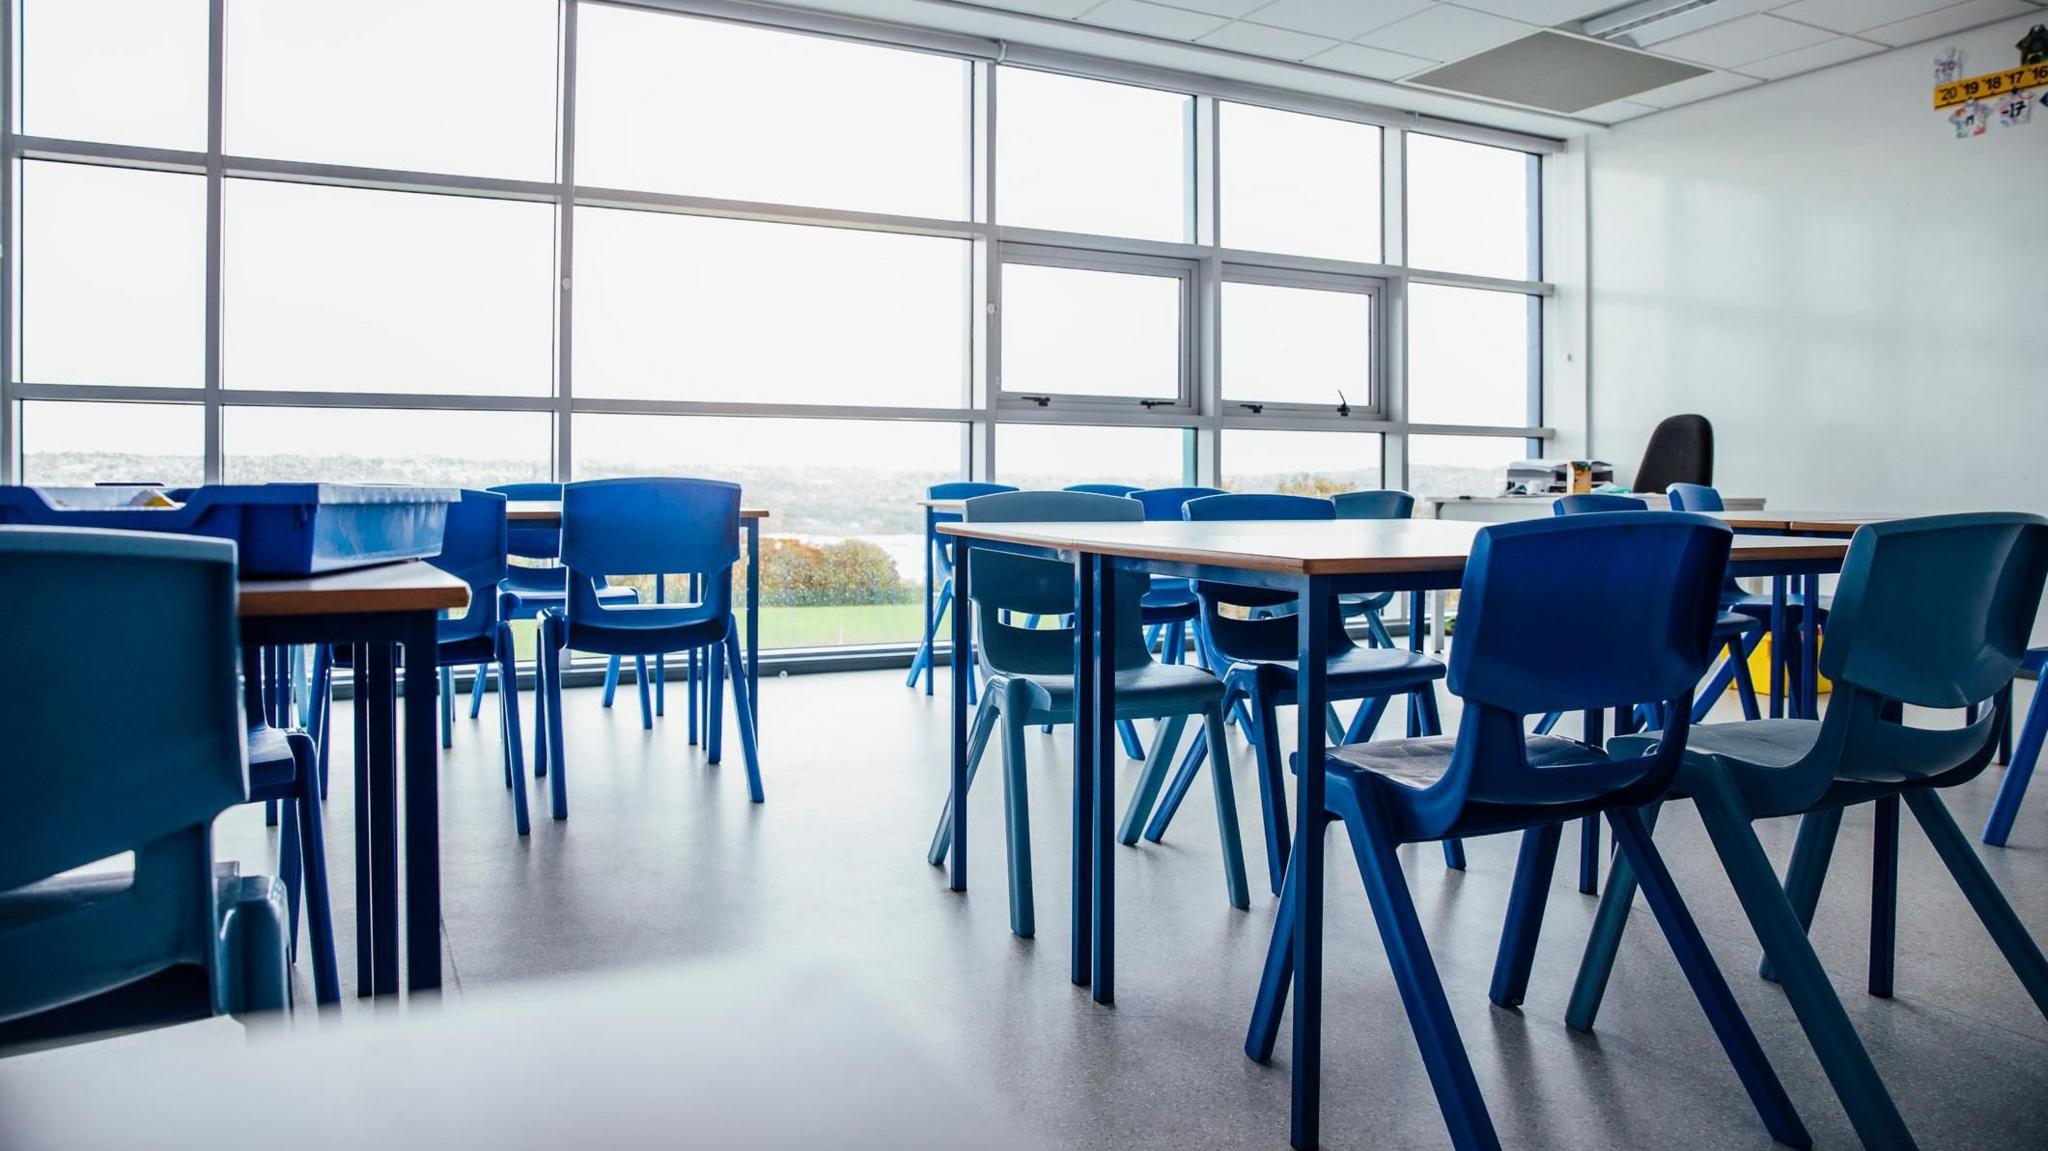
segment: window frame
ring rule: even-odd
[[[1132,395],[1104,396],[1054,392],[1046,393],[1011,391],[1004,386],[999,359],[991,372],[991,389],[997,411],[1140,412],[1147,416],[1190,416],[1196,413],[1195,369],[1198,356],[1195,309],[1198,267],[1193,260],[1052,247],[1026,243],[998,243],[996,265],[998,276],[991,314],[999,342],[1002,338],[1001,268],[1013,265],[1157,277],[1177,283],[1176,394],[1170,399]]]
[[[1341,423],[1350,420],[1385,422],[1389,406],[1386,398],[1390,356],[1387,330],[1389,279],[1382,277],[1341,274],[1225,261],[1221,268],[1220,285],[1241,284],[1363,295],[1370,300],[1370,334],[1365,400],[1352,404],[1347,393],[1344,404],[1265,400],[1250,396],[1241,398],[1230,395],[1222,348],[1230,337],[1228,311],[1219,286],[1217,309],[1218,362],[1216,367],[1219,406],[1234,415],[1256,417],[1268,414],[1291,420],[1323,419]]]

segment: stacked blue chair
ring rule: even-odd
[[[1199,617],[1199,604],[1191,581],[1182,578],[1154,575],[1141,604],[1149,647],[1156,649],[1167,663],[1183,663],[1188,626]],[[1183,519],[1182,508],[1188,500],[1224,493],[1222,489],[1196,486],[1133,490],[1127,496],[1142,505],[1145,520],[1178,522]]]
[[[961,514],[927,509],[925,546],[928,569],[926,575],[927,589],[937,583],[936,604],[929,597],[926,601],[927,615],[923,637],[910,669],[905,685],[914,687],[923,675],[925,695],[934,693],[934,667],[933,654],[935,637],[953,600],[953,545],[949,538],[937,535],[933,530],[938,524],[961,521]],[[962,481],[931,485],[926,498],[935,501],[963,500],[985,495],[1017,491],[1013,485]],[[970,703],[974,698],[974,683],[969,677]],[[955,666],[967,666],[972,660],[962,660]]]
[[[1811,1142],[1676,889],[1636,808],[1664,794],[1684,751],[1691,692],[1707,668],[1717,592],[1732,537],[1726,527],[1699,515],[1620,513],[1489,526],[1478,532],[1463,577],[1459,632],[1450,657],[1449,688],[1465,702],[1457,736],[1371,743],[1334,749],[1326,764],[1326,818],[1345,825],[1380,934],[1454,1147],[1493,1148],[1499,1144],[1436,970],[1396,852],[1401,844],[1521,830],[1522,847],[1490,996],[1500,1006],[1518,1004],[1526,987],[1564,821],[1599,813],[1610,820],[1622,853],[1643,874],[1650,904],[1714,1030],[1772,1136],[1797,1147]],[[1526,715],[1631,705],[1645,699],[1665,700],[1674,725],[1654,750],[1626,758],[1558,737],[1525,735]],[[1293,975],[1293,941],[1301,898],[1297,869],[1290,868],[1246,1042],[1246,1053],[1262,1063],[1271,1057]],[[1294,1119],[1295,1145],[1313,1145],[1317,1116],[1298,1106]],[[1295,1070],[1297,1103],[1318,1097],[1313,1065]],[[1318,1034],[1319,1002],[1297,1002],[1297,1025]],[[1305,843],[1319,850],[1324,837],[1310,834]]]
[[[1792,593],[1785,600],[1785,617],[1789,626],[1785,652],[1773,652],[1773,657],[1785,670],[1784,682],[1790,682],[1801,666],[1800,639],[1808,606],[1802,594]],[[1772,596],[1745,592],[1732,577],[1723,582],[1722,608],[1757,621],[1759,638],[1772,616]],[[1726,509],[1718,489],[1701,484],[1673,483],[1667,493],[1674,510],[1718,514]],[[1718,690],[1704,693],[1695,720],[1702,720],[1706,709],[1721,689],[1727,688],[1729,669],[1723,669],[1714,680]],[[1828,615],[1828,603],[1824,600],[1813,606],[1814,622],[1824,629]],[[1747,718],[1756,719],[1753,683],[1744,693],[1744,711]],[[1738,687],[1747,682],[1747,674],[1737,681]],[[1748,645],[1752,650],[1759,640],[1750,640]]]
[[[2012,755],[1982,836],[1984,843],[2003,847],[2007,842],[2048,732],[2048,693],[2042,690],[2042,678],[2037,678],[2036,692]],[[2048,648],[2037,648],[2028,652],[2023,662],[2024,669],[2040,677],[2048,667]]]
[[[282,1009],[289,1002],[287,911],[282,883],[213,858],[211,825],[221,812],[250,798],[244,775],[246,730],[237,681],[236,550],[231,542],[163,534],[0,527],[0,627],[16,656],[0,661],[0,731],[6,731],[7,753],[0,757],[0,946],[0,1045],[234,1012]],[[107,708],[105,650],[121,650],[124,674],[150,686]],[[73,875],[66,873],[122,852],[133,852],[132,873]],[[317,842],[317,789],[302,812],[310,841]]]
[[[563,606],[567,597],[567,569],[559,564],[561,528],[557,525],[523,523],[508,527],[508,555],[545,562],[550,566],[508,564],[499,588],[500,618],[509,621],[537,618],[546,608]],[[560,501],[564,485],[547,481],[496,485],[487,490],[503,495],[509,501]],[[649,696],[649,671],[644,658],[636,661],[636,678],[644,728],[651,729],[654,712]],[[477,719],[489,677],[490,663],[479,663],[472,684],[470,719]],[[602,703],[608,708],[613,704],[621,672],[621,659],[608,659]],[[625,603],[637,602],[638,594],[634,588],[605,586],[597,593],[608,602]],[[544,758],[536,749],[536,771],[544,769]],[[515,690],[502,681],[500,690]],[[444,678],[444,696],[449,685]],[[444,747],[449,743],[444,729]]]
[[[710,702],[706,746],[711,764],[722,760],[724,678],[729,673],[751,800],[764,801],[752,708],[732,605],[732,569],[739,560],[740,486],[706,479],[663,477],[581,481],[563,487],[561,560],[569,571],[567,604],[543,611],[539,662],[542,703],[535,721],[546,744],[553,819],[568,818],[559,653],[566,650],[635,657],[709,649]],[[609,602],[598,592],[608,576],[663,573],[691,576],[702,597],[692,602],[646,604]]]
[[[2040,1010],[2048,1016],[2048,963],[1957,826],[1937,792],[1975,779],[1994,754],[2009,683],[2021,664],[2048,568],[2048,520],[2029,515],[1989,513],[1912,519],[1865,526],[1855,533],[1844,562],[1820,669],[1835,685],[1824,717],[1695,726],[1671,795],[1691,798],[1767,957],[1857,1131],[1867,1146],[1910,1147],[1910,1135],[1806,938],[1844,809],[1872,803],[1876,821],[1869,989],[1886,997],[1892,989],[1900,804],[1911,811]],[[1635,886],[1630,868],[1618,860],[1596,920],[1567,1015],[1572,1027],[1590,1027],[1601,1001]],[[1756,819],[1804,815],[1783,887],[1750,826]],[[1995,700],[1960,728],[1930,729],[1904,724],[1903,707],[1961,710]],[[1668,732],[1615,739],[1615,751],[1653,746]]]
[[[507,568],[508,526],[505,496],[494,491],[464,490],[460,500],[448,508],[442,551],[431,563],[465,582],[471,602],[464,616],[437,621],[437,664],[444,672],[450,667],[475,665],[498,670],[502,754],[506,785],[512,791],[516,832],[525,836],[530,830],[524,771],[513,638],[509,624],[501,615],[504,602],[497,593]],[[321,778],[327,776],[331,705],[331,684],[334,668],[350,666],[346,648],[323,647],[315,653],[311,710],[308,726],[318,744]]]
[[[1119,483],[1099,482],[1069,484],[1062,490],[1073,492],[1114,496],[1120,497],[1129,496],[1141,490],[1139,486]]]
[[[1338,519],[1367,520],[1412,519],[1416,497],[1408,492],[1396,489],[1369,489],[1334,494],[1331,498]],[[1390,648],[1394,646],[1380,615],[1392,601],[1394,592],[1348,594],[1339,598],[1343,613],[1348,618],[1364,617],[1374,645]]]
[[[1071,618],[1075,607],[1073,567],[1053,560],[977,550],[969,580],[969,596],[976,608],[980,661],[988,676],[969,738],[968,784],[998,720],[1004,725],[1003,753],[1012,931],[1023,937],[1035,933],[1023,732],[1032,725],[1072,723],[1074,714],[1073,679],[1075,637],[1071,628],[1034,628],[1014,623],[1015,616]],[[1138,607],[1147,585],[1136,575],[1119,575],[1116,586],[1119,606],[1114,647],[1117,719],[1159,719],[1165,721],[1145,768],[1146,778],[1161,777],[1189,717],[1198,715],[1219,753],[1213,780],[1228,899],[1234,908],[1249,907],[1241,845],[1223,730],[1223,684],[1203,668],[1155,662],[1145,642]],[[1143,509],[1132,500],[1092,493],[1043,491],[994,494],[971,499],[965,504],[968,522],[1123,522],[1143,519]],[[950,795],[929,848],[928,862],[942,866],[952,841]]]
[[[1199,635],[1208,667],[1223,670],[1227,708],[1242,698],[1248,706],[1253,728],[1246,733],[1256,752],[1272,891],[1280,894],[1290,840],[1285,787],[1280,760],[1277,708],[1294,703],[1297,677],[1297,623],[1292,617],[1234,618],[1224,608],[1291,608],[1293,593],[1203,581],[1196,588],[1202,607]],[[1339,742],[1353,743],[1373,733],[1394,694],[1408,694],[1410,736],[1440,733],[1434,687],[1446,672],[1443,663],[1407,649],[1359,647],[1351,640],[1340,613],[1331,613],[1330,655],[1326,667],[1327,699],[1363,701],[1349,728],[1338,732]],[[1329,521],[1335,518],[1334,505],[1328,499],[1276,494],[1225,494],[1190,500],[1183,508],[1188,521],[1267,520]],[[1165,765],[1155,772],[1150,764],[1127,810],[1122,829],[1123,843],[1134,844],[1142,827],[1147,838],[1159,842],[1214,740],[1205,738],[1190,747],[1164,800],[1153,811]],[[1465,865],[1461,845],[1448,839],[1443,847],[1447,864],[1456,869]]]

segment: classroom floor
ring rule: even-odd
[[[460,713],[442,771],[446,975],[451,994],[484,996],[500,984],[707,956],[794,957],[843,967],[971,1087],[992,1098],[1054,1146],[1088,1148],[1284,1147],[1289,1094],[1286,1040],[1272,1066],[1253,1065],[1239,1049],[1276,902],[1264,894],[1265,862],[1249,753],[1239,738],[1232,752],[1254,906],[1246,913],[1227,907],[1206,774],[1163,844],[1118,850],[1118,1004],[1103,1009],[1067,980],[1068,731],[1028,738],[1039,938],[1016,939],[1007,930],[999,773],[986,772],[973,797],[973,891],[955,896],[923,856],[946,787],[946,694],[924,697],[890,671],[772,678],[762,688],[762,753],[768,803],[749,805],[736,737],[718,768],[686,743],[680,690],[652,732],[642,730],[630,689],[606,712],[595,689],[572,691],[566,702],[571,820],[547,820],[545,785],[532,786],[533,835],[516,838],[499,765],[494,696],[477,722]],[[1640,900],[1595,1035],[1569,1033],[1561,1016],[1596,900],[1576,892],[1576,832],[1567,833],[1526,1006],[1497,1010],[1485,998],[1517,844],[1505,836],[1469,844],[1469,871],[1449,874],[1433,845],[1402,856],[1460,1027],[1504,1143],[1528,1148],[1765,1147],[1770,1144]],[[1909,818],[1903,848],[1896,998],[1878,1001],[1863,992],[1871,819],[1867,808],[1848,815],[1814,929],[1820,956],[1923,1147],[2037,1147],[2048,1127],[2048,1028]],[[1446,1137],[1340,830],[1330,840],[1324,1144],[1332,1148],[1445,1146]],[[1777,988],[1755,977],[1756,945],[1688,805],[1667,811],[1657,837],[1721,965],[1820,1147],[1857,1146],[1846,1119]],[[2048,794],[2024,811],[2011,847],[1981,852],[2037,938],[2048,939]],[[334,790],[328,822],[344,983],[353,986],[352,798],[345,783]],[[219,854],[259,862],[276,849],[255,808],[222,819]],[[2002,774],[1998,767],[1946,797],[1962,827],[1975,834]],[[1795,827],[1783,820],[1759,828],[1781,866]],[[297,993],[311,1001],[303,960]],[[345,722],[334,749],[347,763]]]

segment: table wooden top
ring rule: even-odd
[[[238,614],[244,618],[455,610],[468,607],[469,589],[463,581],[423,561],[407,561],[301,578],[283,579],[243,579],[238,586]]]
[[[1486,525],[1465,521],[1416,520],[1340,520],[1332,521],[1260,521],[1028,523],[948,523],[936,530],[953,536],[1133,559],[1310,575],[1360,575],[1462,571],[1476,533]],[[1839,559],[1844,553],[1847,541],[1821,538],[1737,535],[1731,559],[1743,562]]]
[[[534,501],[516,500],[507,502],[507,519],[516,523],[559,523],[561,516],[561,502],[556,500],[544,500]],[[743,507],[739,517],[744,520],[761,520],[769,517],[770,513],[767,509],[754,507]]]
[[[961,1079],[875,996],[832,967],[733,961],[478,989],[422,1007],[352,1014],[339,1024],[312,1011],[251,1029],[222,1018],[0,1059],[0,1144],[44,1151],[268,1151],[285,1131],[295,1149],[548,1147],[809,1149],[827,1147],[880,1151],[949,1146],[1021,1151],[1042,1145],[992,1102],[1000,1092]]]
[[[1901,513],[1875,513],[1793,510],[1754,511],[1748,510],[1729,510],[1716,514],[1737,530],[1852,533],[1861,525],[1887,522],[1908,517]]]

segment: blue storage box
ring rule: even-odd
[[[279,483],[255,485],[215,485],[183,490],[134,487],[66,488],[0,487],[0,524],[154,531],[227,538],[237,542],[241,574],[252,577],[293,577],[440,554],[448,506],[461,498],[457,489],[403,486]]]

